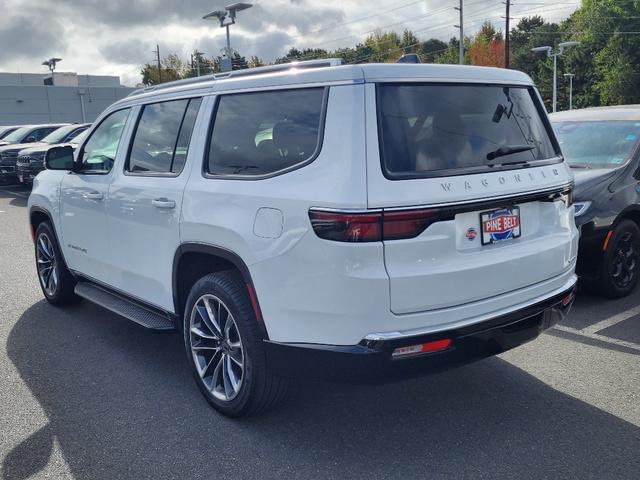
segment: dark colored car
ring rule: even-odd
[[[62,122],[62,124],[53,124],[24,126],[19,128],[5,137],[0,143],[0,183],[10,183],[15,182],[17,178],[15,170],[18,153],[25,148],[36,145],[44,140],[48,135],[62,127],[70,125]],[[42,145],[48,145],[43,142]]]
[[[614,298],[628,295],[637,284],[640,272],[640,106],[629,106],[593,108],[557,113],[550,116],[564,156],[574,172],[575,178],[574,200],[576,222],[581,231],[577,270],[586,285],[596,292]]]
[[[11,133],[21,127],[19,126],[0,126],[0,140],[1,140]]]
[[[42,140],[42,144],[38,144],[24,149],[19,152],[16,163],[16,174],[20,183],[25,184],[31,184],[36,175],[45,168],[44,163],[44,158],[47,151],[54,146],[67,144],[74,148],[83,140],[85,131],[89,128],[91,124],[75,124],[58,129]]]

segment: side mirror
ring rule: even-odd
[[[25,143],[32,143],[36,142],[36,137],[34,136],[29,136],[25,141]]]
[[[45,163],[46,169],[53,170],[73,170],[74,166],[74,149],[70,146],[59,146],[57,147],[53,147],[48,150],[45,155]]]

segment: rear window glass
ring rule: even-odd
[[[570,165],[578,167],[611,168],[618,166],[627,162],[632,155],[640,137],[640,122],[636,121],[567,121],[563,122],[554,122],[553,127],[561,147],[564,157]]]
[[[384,172],[389,178],[413,178],[448,175],[485,171],[497,165],[503,166],[552,158],[558,156],[535,103],[533,90],[523,87],[471,85],[404,84],[379,84],[377,88],[380,147]]]
[[[302,89],[223,95],[219,100],[211,136],[207,168],[208,173],[214,175],[231,175],[254,176],[266,175],[286,170],[312,160],[319,149],[325,88]]]

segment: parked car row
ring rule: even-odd
[[[44,155],[48,148],[54,145],[70,143],[90,126],[90,124],[48,124],[44,125],[33,125],[18,127],[6,135],[0,142],[0,183],[9,183],[18,181],[22,183],[31,183],[33,179],[44,167]],[[10,129],[15,127],[6,127]]]

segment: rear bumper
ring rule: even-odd
[[[364,340],[357,345],[341,346],[306,344],[290,344],[265,341],[265,348],[268,364],[274,373],[284,376],[312,378],[339,381],[353,381],[371,383],[381,383],[448,369],[503,352],[535,339],[540,334],[565,318],[571,308],[575,284],[568,289],[541,302],[473,325],[416,336],[384,340]],[[449,338],[452,342],[445,350],[402,358],[393,358],[392,353],[396,348],[436,341]]]

